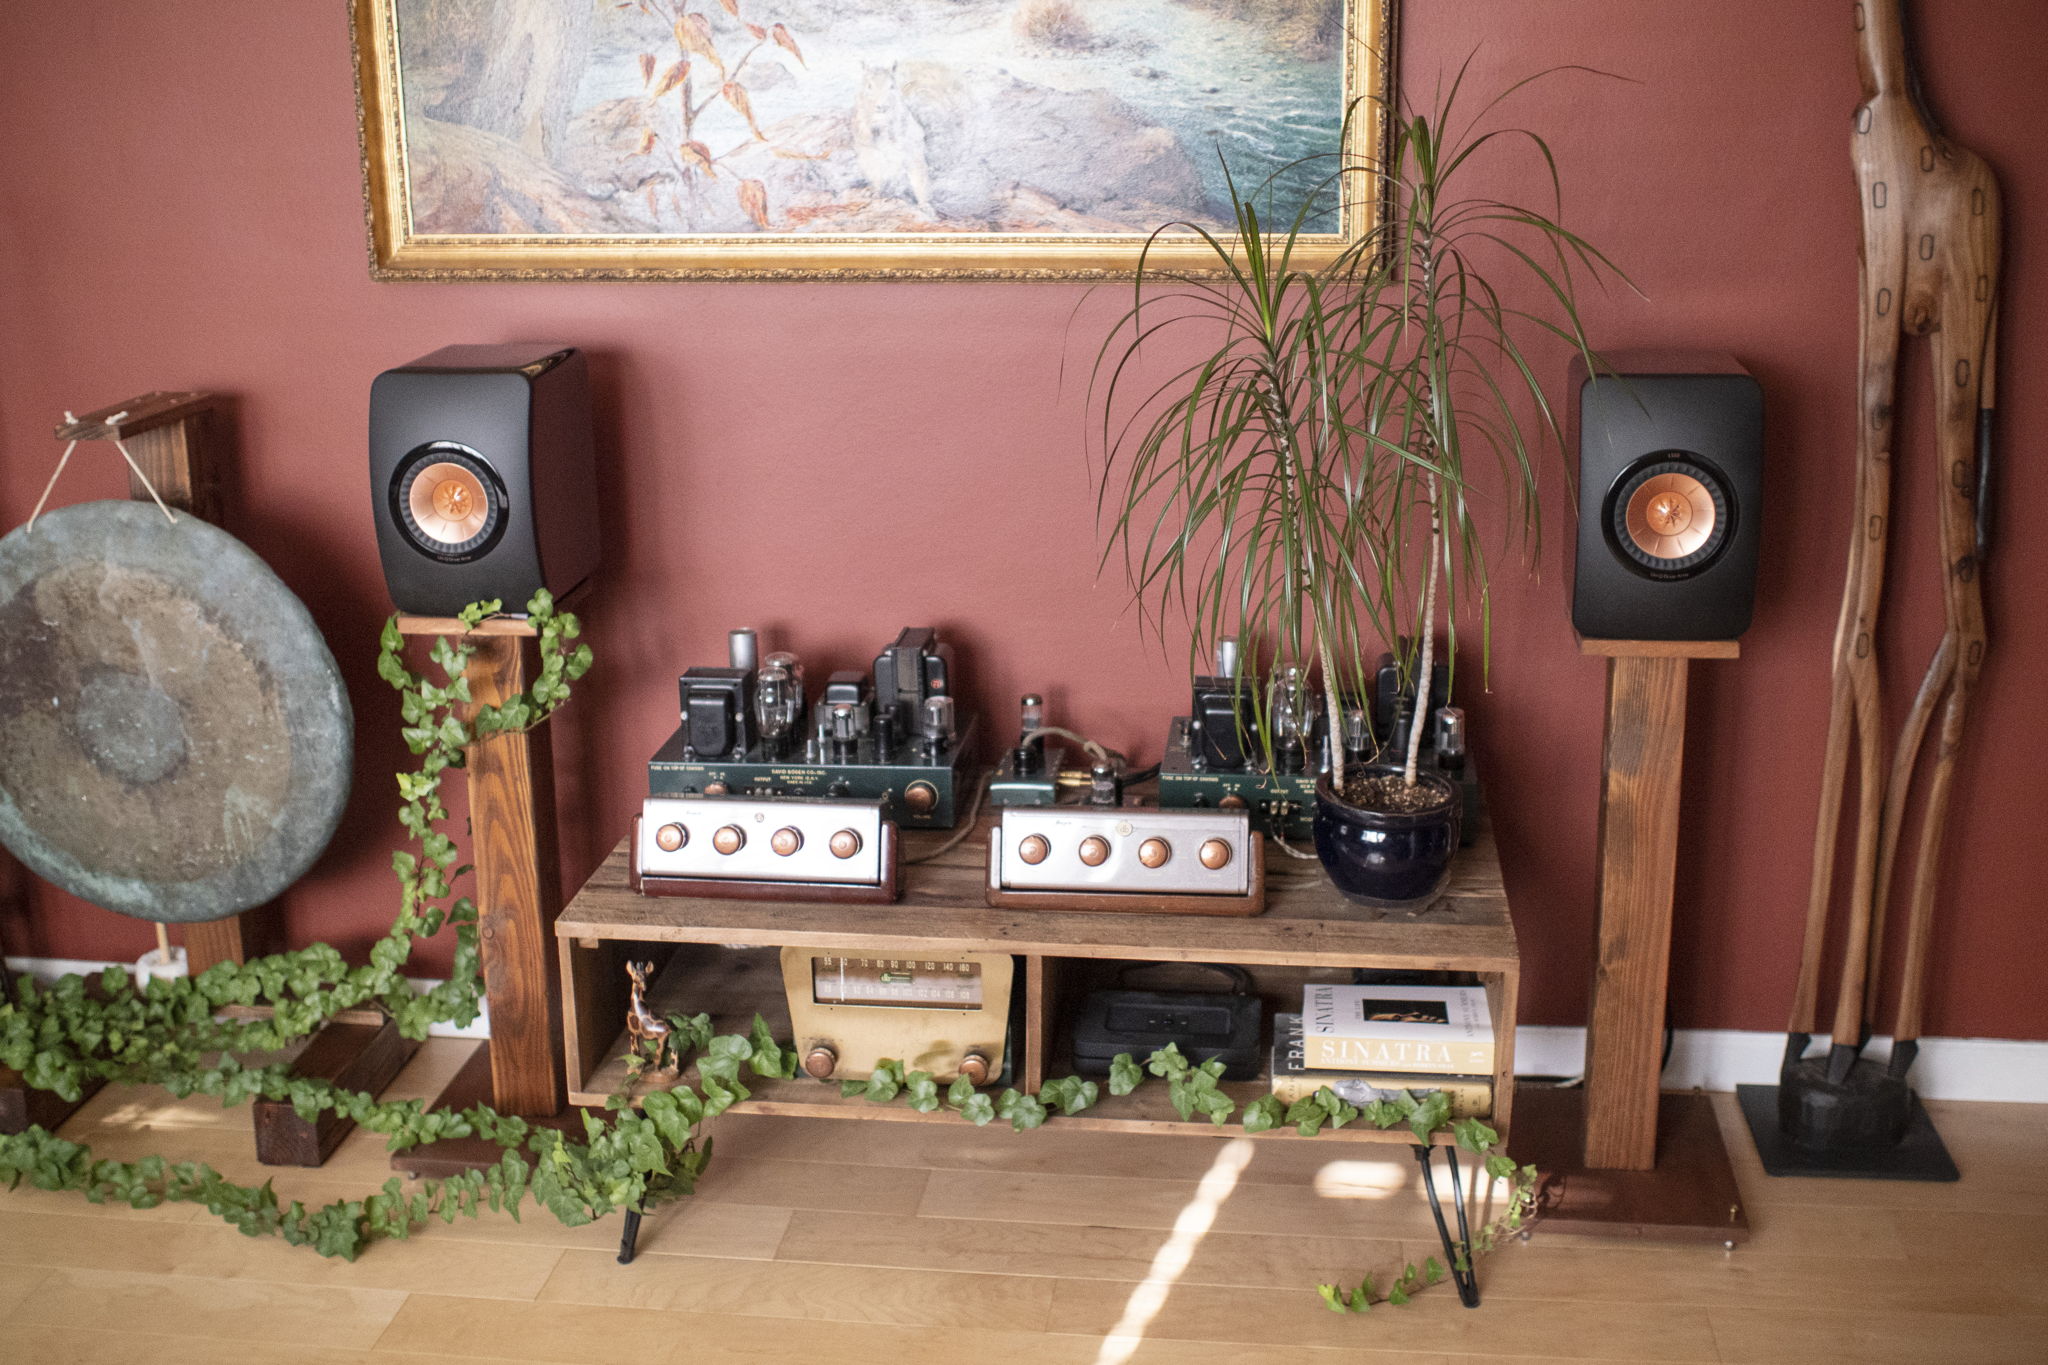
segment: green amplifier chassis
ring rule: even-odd
[[[1290,840],[1312,841],[1317,774],[1313,772],[1276,774],[1260,771],[1198,771],[1191,764],[1187,740],[1188,717],[1174,717],[1160,770],[1158,804],[1170,808],[1213,808],[1242,806],[1249,810],[1252,828]],[[1469,757],[1457,777],[1463,797],[1462,843],[1469,846],[1479,823],[1481,796],[1475,764]],[[1422,758],[1426,764],[1435,764],[1434,752],[1426,749]]]
[[[906,742],[897,746],[900,761],[875,762],[872,738],[861,739],[854,763],[807,763],[800,756],[786,759],[701,760],[684,758],[684,735],[680,727],[648,763],[649,794],[660,798],[712,794],[884,800],[884,816],[905,829],[950,829],[956,822],[960,803],[971,794],[976,770],[970,760],[976,727],[971,717],[951,746],[949,761],[942,764],[914,762],[914,744]],[[929,799],[928,809],[916,808]]]

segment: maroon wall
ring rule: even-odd
[[[57,452],[48,432],[60,416],[153,388],[204,388],[235,396],[239,429],[230,524],[308,601],[347,672],[361,730],[357,795],[335,847],[284,906],[287,935],[359,946],[390,920],[395,704],[370,667],[385,599],[373,543],[363,447],[368,382],[377,371],[454,340],[562,339],[591,349],[600,384],[609,563],[584,611],[600,664],[557,729],[566,874],[579,879],[625,827],[648,755],[673,725],[675,671],[717,658],[727,626],[751,623],[823,663],[855,665],[900,624],[936,622],[960,642],[979,699],[1004,710],[1022,690],[1047,690],[1062,719],[1148,757],[1182,691],[1182,644],[1140,640],[1116,580],[1097,582],[1081,371],[1115,303],[1074,286],[981,284],[421,285],[369,281],[348,37],[341,3],[110,3],[0,6],[0,128],[0,525],[24,519]],[[1684,1026],[1781,1028],[1799,945],[1826,705],[1827,656],[1850,527],[1857,226],[1847,144],[1856,91],[1847,1],[1411,0],[1403,17],[1402,65],[1420,91],[1476,46],[1478,86],[1570,62],[1631,78],[1558,77],[1519,98],[1515,118],[1547,133],[1565,170],[1568,220],[1622,261],[1641,289],[1590,300],[1597,344],[1722,347],[1748,362],[1768,391],[1772,461],[1759,612],[1740,661],[1695,667],[1673,987]],[[1993,646],[1964,762],[1929,1027],[1934,1033],[2045,1038],[2040,877],[2012,845],[2042,816],[2048,735],[2035,710],[2048,649],[2042,540],[2023,538],[2024,510],[2048,502],[2042,267],[2027,230],[2048,187],[2040,68],[2048,11],[2035,0],[1923,6],[1929,94],[1955,136],[1999,168],[2009,209],[1999,540],[1988,582]],[[1523,946],[1528,1022],[1582,1019],[1591,917],[1603,667],[1575,653],[1557,568],[1570,523],[1555,513],[1536,579],[1502,558],[1491,692],[1469,696]],[[1903,461],[1895,581],[1894,714],[1937,633],[1927,452]],[[15,953],[133,958],[153,931],[38,887],[5,927]],[[92,449],[63,489],[66,500],[120,494],[115,456]]]

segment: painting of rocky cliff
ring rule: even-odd
[[[622,238],[1067,236],[1139,238],[1165,223],[1227,224],[1226,166],[1242,188],[1286,169],[1275,199],[1290,206],[1335,163],[1347,89],[1347,0],[379,0],[394,39],[408,229],[416,237]],[[1335,195],[1324,195],[1318,229],[1338,231]]]

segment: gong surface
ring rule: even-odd
[[[58,509],[0,539],[0,839],[32,871],[87,901],[138,918],[177,923],[214,920],[268,901],[303,874],[326,847],[349,795],[353,718],[336,663],[303,604],[248,547],[218,528],[182,512],[173,526],[152,502],[102,501]]]

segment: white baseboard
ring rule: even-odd
[[[1929,1099],[2048,1103],[2048,1042],[1992,1039],[1924,1038],[1911,1077],[1915,1090]],[[1676,1032],[1663,1080],[1666,1089],[1732,1090],[1737,1084],[1775,1084],[1785,1043],[1782,1033],[1683,1029]],[[1578,1076],[1583,1072],[1586,1030],[1582,1027],[1521,1026],[1516,1037],[1516,1074],[1556,1077]],[[91,975],[122,964],[70,959],[8,958],[8,969],[48,981],[67,973]],[[485,1038],[489,1034],[487,1014],[465,1029],[436,1024],[430,1032],[435,1037]],[[1888,1056],[1891,1039],[1881,1036],[1871,1041],[1870,1056]],[[439,982],[414,978],[415,987],[424,991]],[[1825,1038],[1817,1038],[1815,1048],[1824,1048]]]
[[[1911,1075],[1913,1087],[1929,1099],[2048,1103],[2048,1042],[1957,1038],[1923,1038]],[[1775,1084],[1785,1044],[1784,1033],[1677,1029],[1662,1082],[1667,1089],[1731,1090],[1738,1084]],[[1576,1076],[1583,1072],[1586,1030],[1581,1027],[1521,1026],[1516,1036],[1516,1072],[1523,1075]],[[1867,1056],[1888,1056],[1891,1039],[1880,1035],[1869,1044]],[[1817,1036],[1813,1050],[1825,1050],[1825,1038]]]
[[[49,982],[67,974],[93,976],[101,974],[109,967],[116,967],[133,974],[134,964],[89,960],[24,957],[5,958],[6,969],[10,975],[30,975],[43,982]],[[464,1027],[442,1024],[431,1025],[430,1036],[441,1037],[483,1039],[489,1036],[487,1007],[473,1024]],[[438,979],[408,978],[415,989],[423,992],[441,983]]]

